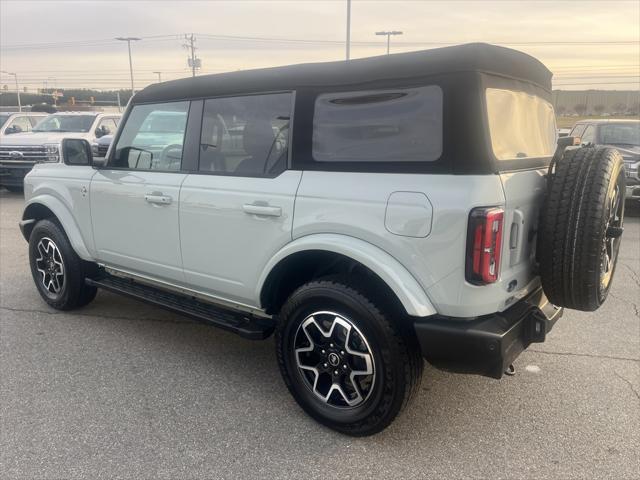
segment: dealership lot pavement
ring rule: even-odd
[[[0,199],[0,477],[5,479],[62,478],[252,478],[256,477],[313,478],[421,477],[442,478],[602,478],[633,479],[640,470],[640,217],[628,218],[617,273],[609,300],[597,313],[566,312],[544,344],[535,345],[516,361],[517,375],[501,381],[444,373],[427,366],[420,393],[410,407],[386,432],[362,440],[341,436],[315,423],[296,406],[280,378],[271,340],[255,343],[141,303],[103,292],[87,308],[67,314],[46,307],[34,288],[27,264],[27,247],[17,227],[23,201],[20,196],[1,190]]]

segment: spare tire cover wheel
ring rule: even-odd
[[[616,149],[590,146],[566,151],[557,164],[551,178],[541,213],[537,250],[542,286],[551,303],[569,308],[586,311],[595,311],[606,299],[615,270],[623,229],[625,178],[622,158]]]

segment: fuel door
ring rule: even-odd
[[[430,234],[433,214],[433,208],[427,196],[421,192],[393,192],[389,197],[386,205],[385,222],[385,227],[390,233],[401,236],[419,238],[425,238]]]

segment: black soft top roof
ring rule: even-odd
[[[537,59],[516,50],[481,43],[463,45],[344,61],[303,64],[201,76],[176,80],[148,86],[133,97],[132,103],[145,103],[259,92],[342,86],[347,85],[357,86],[379,81],[406,80],[434,75],[443,75],[464,72],[482,72],[532,83],[551,92],[551,72]]]

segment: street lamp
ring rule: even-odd
[[[126,41],[128,46],[129,59],[130,71],[131,85],[132,97],[135,93],[134,88],[133,69],[132,65],[131,46],[131,41],[137,41],[141,40],[141,38],[133,37],[117,37],[116,40],[122,41]]]
[[[346,31],[346,60],[350,60],[350,50],[351,28],[351,0],[347,0],[347,15],[346,22],[347,20]]]
[[[163,72],[159,71],[153,71],[155,72],[151,72],[158,75],[158,82],[160,83],[162,82],[161,77],[161,73]]]
[[[401,31],[378,31],[380,32],[375,32],[376,35],[381,36],[387,36],[387,56],[390,52],[390,37],[392,36],[401,35],[404,33]]]
[[[21,107],[21,103],[20,92],[18,83],[17,74],[15,73],[10,72],[6,71],[2,71],[0,72],[8,75],[13,76],[14,76],[16,88],[17,97],[18,109],[20,113],[22,111]]]

